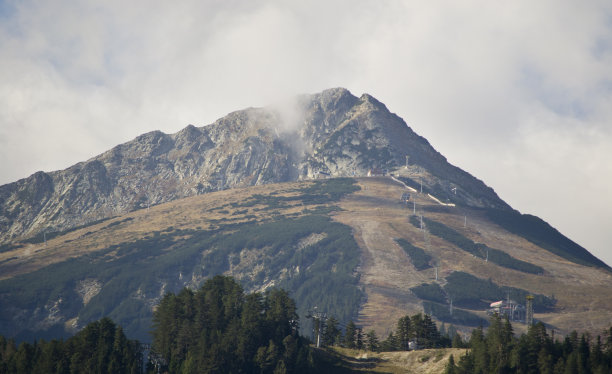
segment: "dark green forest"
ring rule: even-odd
[[[127,373],[132,374],[141,373],[143,368],[140,344],[136,341],[127,339],[121,327],[108,318],[102,318],[101,320],[90,323],[81,331],[67,340],[54,340],[48,341],[40,340],[32,344],[27,342],[16,345],[15,340],[8,340],[0,335],[0,373],[38,374],[101,373]]]
[[[151,373],[163,372],[176,373],[290,373],[315,372],[324,367],[324,363],[317,364],[307,340],[298,334],[299,321],[294,300],[283,289],[274,289],[264,293],[245,294],[242,288],[232,277],[216,276],[206,281],[196,292],[185,288],[177,294],[171,293],[166,294],[154,313],[152,328],[153,341],[147,365],[143,367],[142,346],[136,341],[127,340],[121,327],[117,326],[107,317],[86,326],[83,330],[67,340],[37,341],[33,343],[24,342],[16,346],[15,341],[0,337],[0,374],[9,373],[141,373],[143,369]]]
[[[299,318],[296,312],[296,305],[285,290],[276,289],[263,293],[253,293],[246,295],[239,284],[230,277],[215,276],[195,292],[185,288],[178,294],[167,294],[162,300],[153,317],[153,341],[152,348],[162,359],[160,364],[162,369],[174,373],[293,373],[308,372],[314,365],[312,354],[305,339],[298,334]]]
[[[470,339],[465,341],[453,326],[437,325],[428,314],[405,315],[398,320],[394,329],[383,340],[372,330],[365,332],[351,320],[344,325],[333,316],[316,318],[315,327],[322,348],[318,349],[306,338],[299,334],[299,319],[295,302],[283,289],[272,289],[262,293],[245,293],[239,283],[231,277],[215,276],[197,290],[184,289],[177,293],[167,293],[155,311],[151,328],[153,343],[149,346],[126,338],[122,328],[106,317],[89,324],[77,334],[65,340],[23,342],[19,344],[0,336],[0,374],[25,373],[140,373],[144,370],[149,373],[313,373],[347,371],[322,353],[329,347],[337,346],[378,352],[447,347],[466,348],[465,354],[450,359],[445,373],[578,373],[595,374],[610,373],[612,368],[612,328],[595,337],[574,332],[564,337],[550,335],[543,324],[538,323],[530,327],[525,335],[515,336],[511,323],[497,315],[491,316],[486,330],[481,326],[472,331]]]
[[[560,340],[550,335],[542,323],[538,323],[530,327],[527,333],[518,337],[513,334],[512,326],[508,320],[495,315],[491,317],[489,327],[485,332],[481,327],[473,330],[468,345],[471,349],[456,362],[454,358],[450,360],[445,372],[447,374],[528,373],[565,374],[608,374],[612,372],[612,327],[601,335],[594,337],[588,334],[579,334],[575,331]]]

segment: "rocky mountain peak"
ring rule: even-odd
[[[349,107],[355,104],[358,98],[353,95],[347,89],[340,87],[325,90],[318,94],[310,95],[306,96],[307,101],[316,102],[320,102],[322,109],[327,111],[334,110],[341,107]]]
[[[18,237],[32,235],[43,230],[58,230],[184,197],[229,188],[328,176],[365,176],[371,170],[401,170],[408,175],[418,176],[420,182],[446,199],[473,206],[508,207],[491,189],[467,173],[451,165],[423,138],[418,135],[400,118],[391,112],[378,100],[367,94],[357,97],[344,88],[332,88],[316,94],[299,96],[288,105],[246,109],[233,112],[209,125],[201,127],[189,125],[175,134],[151,131],[89,160],[66,169],[49,173],[39,172],[28,178],[0,187],[0,242],[6,242]]]
[[[366,93],[363,93],[359,99],[364,103],[370,104],[373,107],[386,111],[388,111],[388,110],[385,105],[372,96]]]
[[[192,143],[196,141],[197,139],[201,137],[202,133],[198,128],[191,124],[190,124],[175,134],[171,135],[174,140],[176,144],[181,144]]]

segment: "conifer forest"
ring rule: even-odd
[[[295,373],[348,372],[345,368],[341,369],[323,353],[341,347],[356,351],[401,351],[450,347],[465,348],[465,353],[457,357],[451,356],[445,368],[445,373],[581,373],[604,374],[612,371],[612,327],[596,336],[574,332],[564,337],[553,336],[541,322],[531,326],[526,334],[516,336],[508,319],[493,314],[486,329],[481,326],[474,329],[469,338],[462,336],[453,326],[437,325],[428,314],[407,315],[399,319],[387,337],[379,337],[374,330],[364,331],[352,321],[340,321],[334,316],[315,319],[313,331],[314,341],[300,334],[300,324],[295,302],[286,291],[276,288],[263,292],[245,293],[239,283],[231,277],[216,276],[206,281],[198,290],[184,289],[176,294],[167,292],[155,310],[151,329],[152,343],[146,344],[127,338],[122,328],[106,317],[89,324],[75,335],[65,340],[18,342],[0,336],[0,373],[251,373]]]

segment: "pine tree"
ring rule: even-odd
[[[473,367],[474,373],[489,373],[489,363],[490,361],[488,353],[488,349],[483,331],[482,325],[473,331],[470,341],[470,346],[472,349],[473,363]]]
[[[379,349],[379,340],[377,335],[375,331],[374,330],[370,330],[366,335],[367,349],[371,351],[378,351]]]
[[[115,331],[113,346],[108,365],[108,371],[111,373],[117,373],[126,372],[128,364],[127,360],[132,357],[125,357],[128,356],[128,344],[127,339],[124,334],[122,329],[119,325]]]
[[[489,362],[488,366],[492,372],[504,372],[509,365],[510,347],[508,338],[504,326],[500,317],[497,313],[490,317],[490,323],[485,337],[488,356],[489,358]]]
[[[529,346],[527,338],[525,335],[522,335],[514,345],[513,349],[511,353],[510,362],[511,366],[515,371],[523,373],[524,372],[528,372],[528,367]]]
[[[298,326],[297,322],[299,318],[296,311],[297,309],[294,301],[290,298],[288,293],[284,290],[280,289],[273,289],[266,294],[265,301],[265,307],[266,309],[265,316],[268,326],[272,331],[272,337],[277,341],[281,341],[287,336],[297,331]]]
[[[169,293],[162,298],[153,316],[153,333],[153,351],[162,356],[167,362],[171,362],[172,344],[176,337],[178,328],[176,323],[179,319],[178,307],[179,307],[178,301],[175,295]],[[199,320],[203,320],[206,319],[200,316]]]
[[[455,374],[469,374],[478,373],[475,371],[474,360],[474,355],[468,352],[464,355],[460,357],[459,363],[456,366]]]
[[[413,337],[413,331],[410,318],[407,314],[406,316],[400,318],[397,323],[396,333],[396,337],[398,341],[400,351],[401,350],[408,350],[410,341]]]
[[[279,354],[277,347],[272,340],[270,340],[268,346],[263,346],[258,349],[255,359],[256,363],[262,372],[268,372],[272,370],[278,363],[277,359]]]
[[[108,372],[108,366],[110,361],[113,348],[116,326],[109,318],[105,317],[100,320],[98,326],[98,342],[95,349],[96,355],[96,367],[103,373]]]
[[[547,349],[543,347],[538,354],[537,367],[538,373],[543,374],[552,374],[554,366],[553,357],[547,350]]]
[[[566,360],[564,373],[569,374],[575,374],[579,373],[579,361],[578,354],[575,350],[568,355],[567,360]]]
[[[590,359],[590,349],[587,337],[582,333],[580,340],[577,352],[578,352],[578,367],[579,365],[578,372],[581,374],[590,374],[590,369],[589,365]]]
[[[340,341],[341,336],[341,332],[338,326],[338,321],[332,316],[326,321],[324,330],[323,334],[323,338],[324,344],[329,346],[338,344],[336,343]]]
[[[604,345],[603,343],[604,349],[604,353],[607,357],[608,360],[612,361],[612,325],[604,334]]]
[[[440,336],[439,331],[434,321],[432,320],[430,315],[425,314],[423,318],[424,330],[425,334],[424,338],[425,342],[425,347],[430,348],[439,347],[440,340]]]
[[[465,346],[465,345],[461,336],[459,333],[455,333],[453,338],[451,346],[454,348],[464,348]]]
[[[297,336],[289,335],[284,338],[282,342],[283,346],[283,352],[281,361],[283,362],[283,367],[289,372],[295,372],[298,358],[299,350],[299,340]]]
[[[446,374],[455,374],[457,369],[455,364],[453,355],[451,354],[450,356],[444,372]]]
[[[311,353],[303,338],[297,334],[299,323],[295,304],[286,291],[275,289],[270,290],[264,294],[257,293],[245,295],[239,284],[230,277],[217,276],[206,281],[202,287],[195,292],[185,289],[176,296],[170,293],[164,297],[154,314],[153,351],[161,354],[165,362],[163,369],[172,372],[222,372],[268,373],[277,372],[297,372],[307,369],[313,361]],[[335,335],[330,327],[328,334]]]
[[[387,352],[392,351],[397,351],[398,349],[398,343],[396,337],[393,333],[394,332],[390,332],[386,339],[380,344],[380,349]]]
[[[348,348],[355,348],[356,346],[356,336],[357,328],[353,321],[352,320],[347,323],[347,325],[345,330],[344,339],[344,345]]]
[[[412,329],[411,339],[412,338],[415,340],[419,348],[424,346],[424,342],[425,332],[423,321],[423,317],[422,313],[414,315],[410,317],[410,321]]]
[[[263,337],[264,321],[261,320],[261,316],[264,312],[263,296],[259,293],[253,293],[246,296],[245,299],[241,317],[241,328],[240,333],[237,338],[237,342],[236,353],[241,360],[246,362],[254,356]]]
[[[35,348],[30,344],[23,342],[19,346],[14,356],[14,365],[17,373],[31,373],[33,368],[33,360],[35,353]]]
[[[365,348],[363,332],[361,328],[357,328],[356,339],[356,348],[360,350]]]
[[[48,342],[41,341],[37,344],[39,353],[36,358],[36,362],[34,363],[32,373],[42,373],[67,372],[67,367],[64,362],[63,358],[65,354],[63,342],[55,340]],[[4,372],[1,368],[0,373]]]

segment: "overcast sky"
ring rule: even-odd
[[[39,170],[52,171],[86,160],[142,133],[158,129],[171,134],[190,124],[204,126],[232,111],[251,106],[263,106],[292,95],[318,92],[331,87],[344,86],[357,96],[367,92],[386,104],[452,162],[485,182],[515,209],[539,216],[612,266],[612,1],[397,1],[383,0],[269,1],[188,0],[176,1],[12,1],[0,0],[0,185],[18,180]]]

